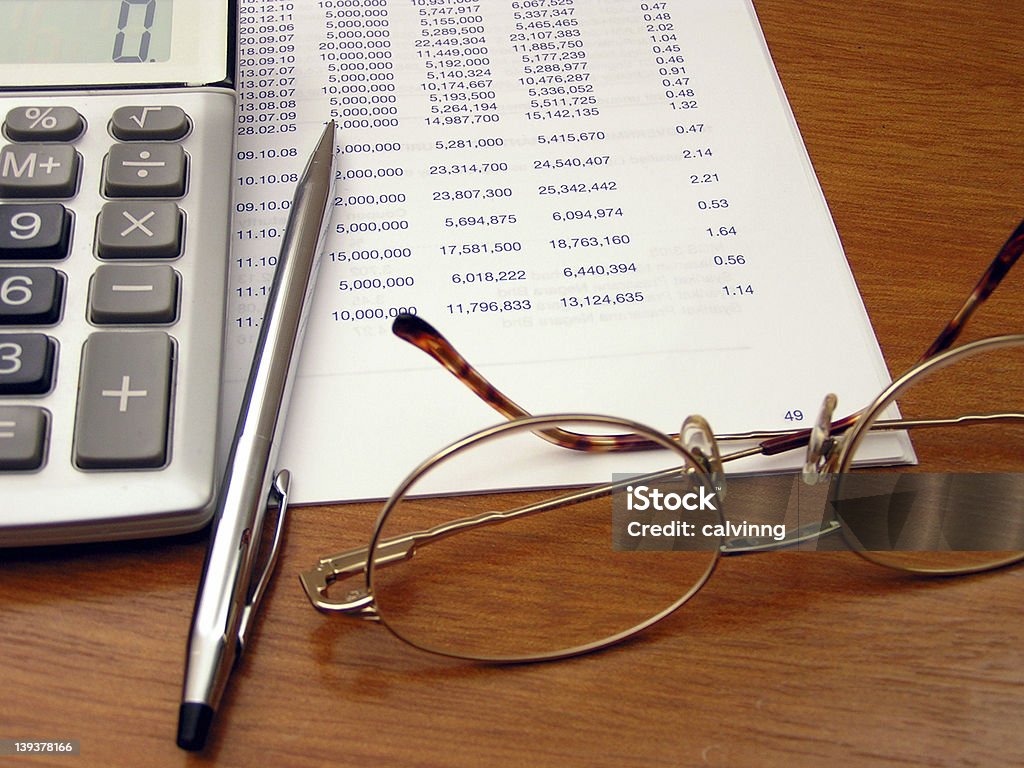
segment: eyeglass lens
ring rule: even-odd
[[[628,480],[613,493],[598,493],[594,497],[552,503],[549,508],[487,524],[468,525],[455,532],[421,541],[411,559],[371,569],[370,581],[383,621],[403,639],[425,649],[463,657],[504,660],[558,657],[607,642],[633,631],[680,604],[705,581],[718,555],[718,536],[690,540],[682,549],[671,537],[655,536],[635,543],[613,519],[613,506],[624,507]],[[388,512],[377,541],[429,530],[452,521],[452,500],[447,500],[442,512],[434,499],[415,497],[455,483],[455,488],[466,482],[535,488],[551,480],[550,473],[566,459],[566,450],[543,441],[527,428],[511,427],[489,440],[476,442],[425,473]],[[685,455],[678,449],[643,453],[570,453],[570,460],[592,464],[595,480],[604,483],[646,471],[638,462],[663,468],[687,466]],[[572,491],[512,491],[466,501],[467,514],[496,516],[569,495]],[[671,485],[681,497],[692,492],[694,505],[700,498],[699,480],[679,476]],[[687,512],[694,525],[718,521],[717,510]],[[576,431],[608,430],[607,424],[557,422],[559,426]],[[650,526],[678,516],[637,511]],[[612,431],[634,431],[632,424]]]

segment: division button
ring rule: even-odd
[[[169,426],[170,396],[174,349],[172,339],[163,332],[101,332],[90,335],[84,346],[75,425],[74,458],[76,465],[84,469],[157,468],[166,464]]]
[[[9,139],[20,142],[33,141],[46,141],[63,142],[75,140],[85,130],[85,121],[75,108],[58,106],[33,106],[14,107],[7,114],[3,124],[4,131]]]
[[[186,183],[186,156],[181,146],[174,144],[145,143],[141,144],[116,144],[112,146],[106,158],[104,178],[104,194],[113,198],[134,197],[180,197],[184,195]]]
[[[30,406],[0,406],[0,471],[27,471],[37,469],[44,463],[49,419],[46,409]]]

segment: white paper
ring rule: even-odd
[[[842,413],[864,406],[888,381],[886,369],[817,181],[749,0],[682,0],[624,4],[582,0],[464,3],[435,0],[298,3],[242,1],[240,14],[238,181],[226,376],[230,404],[240,396],[294,183],[325,120],[336,118],[342,130],[338,197],[287,424],[281,465],[292,470],[295,503],[384,498],[415,465],[448,442],[501,419],[437,364],[390,333],[391,316],[406,307],[433,324],[490,380],[531,413],[591,412],[624,416],[673,433],[688,413],[704,414],[717,432],[810,427],[826,392],[837,392]],[[504,484],[487,473],[452,491]],[[566,467],[554,473],[565,484],[588,481]],[[886,449],[890,458],[906,457],[905,442]]]

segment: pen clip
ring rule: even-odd
[[[267,501],[267,510],[276,503],[279,509],[276,528],[267,561],[242,611],[238,634],[238,650],[240,656],[246,645],[248,633],[254,623],[253,620],[268,586],[278,558],[288,509],[288,494],[290,482],[290,474],[288,470],[281,470],[275,475]]]

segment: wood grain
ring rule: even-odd
[[[204,535],[164,541],[0,553],[0,738],[80,738],[82,756],[52,761],[64,765],[195,765],[622,766],[1012,765],[1024,762],[1023,568],[969,579],[922,581],[888,574],[848,553],[800,553],[727,559],[707,586],[686,608],[636,641],[584,659],[518,667],[480,666],[437,659],[407,648],[379,627],[322,616],[308,607],[295,575],[322,554],[357,541],[368,533],[376,506],[364,504],[296,509],[256,636],[228,692],[209,751],[194,757],[175,748],[174,735],[189,618],[206,544]],[[1019,38],[1020,1],[960,3],[949,0],[756,0],[760,20],[892,372],[910,366],[958,304],[1024,212],[1023,48]],[[1020,330],[1021,275],[1014,275],[974,322],[971,336]],[[933,447],[978,469],[983,459],[952,441]],[[957,392],[947,392],[935,404],[955,404]],[[18,758],[13,764],[44,764],[46,759]]]

